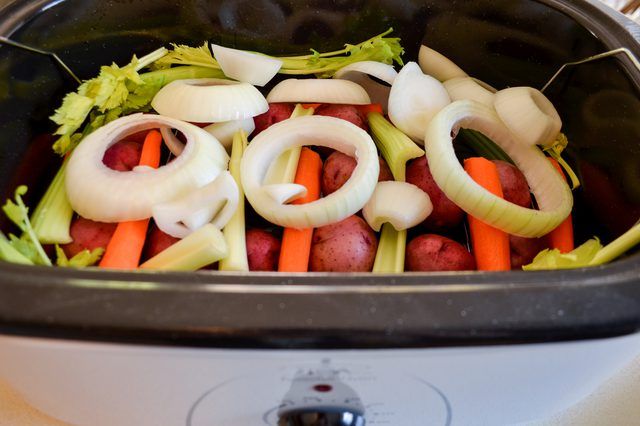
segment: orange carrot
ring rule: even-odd
[[[285,228],[283,233],[278,268],[278,272],[307,272],[310,254],[313,228],[300,229],[290,228]],[[315,152],[308,148],[302,148],[295,177],[294,183],[304,185],[307,189],[307,195],[292,202],[295,204],[305,204],[319,199],[320,195],[320,184],[322,169],[322,161],[319,155]]]
[[[370,113],[374,112],[379,114],[384,115],[383,110],[381,105],[377,103],[371,103],[373,104],[359,105],[356,106],[361,114],[365,117]]]
[[[128,221],[119,223],[105,250],[99,266],[103,268],[134,269],[138,267],[146,237],[149,219],[144,219],[135,221]],[[157,130],[152,130],[147,135],[144,142],[141,155],[139,162],[139,166],[144,166],[158,168],[160,161],[160,151],[162,140],[161,134]]]
[[[468,218],[473,250],[478,270],[495,271],[511,270],[510,257],[509,235],[504,232],[493,227],[470,215]],[[480,185],[496,196],[503,197],[503,193],[498,174],[495,164],[485,158],[477,157],[464,160],[464,167],[468,174]]]
[[[548,234],[548,239],[552,249],[557,249],[562,253],[568,253],[574,249],[574,237],[572,219],[571,213],[560,225]],[[566,179],[558,162],[554,159],[549,157],[549,160],[557,171]]]
[[[302,105],[305,109],[309,109],[311,108],[316,109],[323,104],[317,103],[310,103],[308,104],[302,104]]]

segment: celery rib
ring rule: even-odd
[[[389,223],[383,223],[381,233],[372,273],[402,273],[404,269],[407,230],[398,231]]]
[[[73,215],[73,211],[67,197],[65,186],[65,174],[67,162],[66,158],[50,185],[31,216],[31,223],[37,238],[41,243],[48,244],[64,244],[69,243],[73,240],[70,235],[70,226]]]

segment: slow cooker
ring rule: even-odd
[[[21,266],[0,261],[0,376],[21,393],[30,404],[59,419],[78,425],[339,425],[510,424],[544,419],[576,403],[640,353],[640,254],[634,253],[605,266],[561,271],[533,272],[406,273],[401,275],[235,273],[144,273]],[[91,78],[102,64],[122,63],[169,43],[201,44],[203,40],[276,54],[337,48],[346,42],[357,42],[392,27],[406,49],[405,58],[415,58],[421,41],[444,53],[472,75],[496,87],[527,85],[541,88],[563,64],[620,47],[640,57],[640,27],[593,0],[444,1],[392,0],[240,0],[234,1],[0,0],[0,36],[58,54],[81,79]],[[571,145],[568,160],[581,173],[582,187],[575,192],[577,241],[597,235],[607,242],[629,228],[640,217],[640,72],[628,57],[621,55],[565,69],[546,92],[561,114]],[[5,200],[18,184],[29,184],[31,204],[41,195],[60,160],[52,153],[48,115],[74,83],[49,58],[3,45],[0,49],[0,194]]]

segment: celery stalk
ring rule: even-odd
[[[181,66],[172,68],[152,71],[140,74],[140,78],[147,84],[157,84],[163,86],[173,81],[183,79],[212,78],[226,78],[224,74],[221,70],[214,69],[197,66]]]
[[[398,231],[389,223],[383,223],[381,233],[373,269],[373,273],[402,273],[404,269],[405,254],[407,230]]]
[[[425,152],[420,148],[407,136],[402,132],[396,128],[379,113],[372,112],[367,115],[369,125],[376,145],[388,164],[396,181],[405,181],[406,162],[412,159],[425,155]]]
[[[212,224],[207,224],[176,243],[147,261],[140,266],[141,269],[182,271],[193,271],[220,260],[228,255],[228,248],[224,237],[221,232]]]
[[[248,144],[247,135],[243,130],[240,130],[234,135],[229,166],[229,170],[237,184],[239,192],[239,203],[236,211],[223,230],[223,234],[229,248],[229,255],[219,261],[219,270],[224,271],[248,271],[249,269],[246,248],[245,223],[244,194],[241,183],[240,171],[241,159],[244,152]]]
[[[282,153],[268,169],[264,182],[264,185],[286,183],[293,183],[295,176],[301,150],[301,147],[296,147]],[[311,108],[306,108],[299,104],[297,104],[290,118],[295,118],[304,116],[313,115],[315,109]]]
[[[419,157],[425,154],[410,138],[391,124],[380,113],[369,113],[367,117],[374,141],[382,155],[387,162],[396,181],[404,182],[406,178],[406,162],[411,159]],[[383,223],[373,269],[373,273],[402,273],[404,269],[405,251],[407,234],[406,230],[398,231],[389,223]]]
[[[40,242],[46,244],[61,244],[70,243],[72,239],[69,232],[73,211],[66,194],[65,185],[65,175],[67,160],[66,158],[62,165],[42,198],[31,216],[31,222],[36,235]]]
[[[636,245],[640,243],[640,222],[638,222],[626,232],[616,239],[599,250],[592,260],[589,263],[590,266],[595,266],[610,262],[624,253]]]
[[[35,264],[33,262],[13,247],[3,233],[0,232],[0,259],[4,260],[8,262],[22,264],[31,265]]]

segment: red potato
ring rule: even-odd
[[[511,267],[514,270],[518,270],[522,268],[522,266],[526,265],[532,262],[536,255],[547,247],[547,241],[543,238],[527,238],[509,235]]]
[[[322,193],[326,196],[336,191],[343,186],[346,181],[350,178],[357,164],[356,159],[336,150],[324,161],[321,183]],[[379,157],[380,171],[378,181],[389,181],[393,180],[393,176],[385,160]]]
[[[464,217],[464,212],[443,193],[434,180],[431,174],[426,157],[422,156],[407,163],[406,176],[406,181],[417,186],[429,195],[433,206],[433,213],[422,223],[429,229],[443,229],[455,227],[461,223]]]
[[[367,272],[371,271],[374,263],[378,242],[374,232],[363,219],[357,216],[351,216],[340,222],[315,229],[312,240],[309,270],[315,272]]]
[[[369,129],[364,118],[356,107],[352,105],[330,104],[324,104],[315,109],[314,115],[326,116],[338,118],[348,121],[366,131]]]
[[[246,245],[249,267],[249,271],[276,271],[278,267],[278,262],[281,243],[279,239],[269,232],[261,229],[251,229],[246,232]]]
[[[69,258],[86,249],[90,251],[101,247],[105,249],[116,229],[117,223],[109,223],[97,222],[79,217],[72,222],[70,229],[70,234],[72,238],[72,242],[61,246],[65,253]]]
[[[180,239],[167,234],[161,230],[154,224],[151,228],[146,240],[145,245],[143,257],[145,259],[149,259],[160,253],[180,240]]]
[[[476,270],[476,265],[475,260],[472,254],[463,246],[457,242],[448,238],[439,235],[431,234],[423,234],[411,240],[406,249],[405,264],[406,271],[453,271]]]
[[[290,118],[295,106],[293,104],[285,103],[269,103],[269,110],[264,113],[254,117],[255,129],[253,133],[254,138],[258,134],[272,125],[287,119]]]
[[[141,143],[131,140],[124,140],[116,143],[107,149],[103,157],[103,163],[108,167],[114,170],[121,171],[129,171],[138,165],[141,153],[142,147]]]
[[[528,208],[531,208],[532,203],[530,190],[525,177],[521,171],[514,165],[504,161],[498,160],[492,160],[496,167],[497,168],[503,192],[504,199],[520,206]]]

